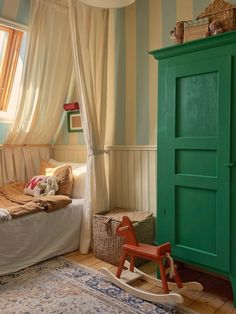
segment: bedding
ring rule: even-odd
[[[65,174],[64,179],[69,179],[69,192],[67,195],[72,193],[72,199],[64,195],[34,197],[30,195],[24,194],[25,183],[13,183],[0,187],[0,211],[3,207],[2,216],[0,220],[0,276],[16,271],[53,257],[71,252],[79,249],[81,227],[84,205],[84,192],[85,186],[86,164],[59,163],[53,160],[56,164],[48,166],[48,162],[41,161],[40,175],[51,175],[51,168],[58,170],[57,175],[62,172],[61,181],[65,182],[64,191],[66,190],[66,180],[62,181],[63,174]],[[73,176],[70,175],[72,170]]]
[[[84,201],[83,199],[72,199],[72,202],[64,208],[54,211],[48,213],[44,211],[38,212],[32,215],[23,215],[16,219],[13,219],[0,223],[0,276],[9,273],[28,267],[38,262],[46,260],[50,258],[71,252],[77,250],[79,247],[81,226]]]
[[[50,212],[65,207],[71,203],[71,199],[64,195],[53,195],[33,197],[29,195],[25,195],[24,192],[25,184],[16,182],[18,183],[13,183],[5,185],[0,188],[0,208],[7,209],[12,218],[18,217],[23,215],[30,214],[37,212],[42,211]]]

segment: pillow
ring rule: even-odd
[[[75,198],[84,198],[85,196],[85,187],[86,177],[87,165],[81,165],[76,168],[73,169],[73,166],[72,168],[74,180],[73,188],[72,193],[72,197]]]
[[[49,159],[48,163],[54,165],[52,166],[57,166],[66,164],[71,166],[72,168],[73,176],[74,180],[72,192],[72,197],[75,198],[84,198],[85,196],[85,184],[87,168],[87,164],[85,163],[62,162],[57,161],[53,159]]]
[[[73,178],[72,169],[70,165],[65,164],[65,165],[60,166],[56,167],[46,168],[46,176],[51,176],[53,175],[58,177],[59,181],[58,186],[59,184],[59,188],[56,194],[63,195],[65,195],[71,197],[72,193],[73,183]]]
[[[39,174],[42,175],[46,175],[46,172],[47,168],[53,168],[57,166],[54,164],[52,164],[45,160],[41,160],[40,163],[40,167]]]
[[[43,175],[38,175],[40,176],[35,176],[29,180],[29,181],[26,185],[24,189],[24,194],[30,195],[32,196],[36,195],[40,195],[42,194],[42,190],[38,187],[38,182],[45,183],[47,182],[47,176]]]

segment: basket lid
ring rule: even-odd
[[[122,208],[115,208],[105,213],[103,213],[104,216],[113,220],[121,222],[123,217],[124,216],[128,216],[132,222],[138,222],[144,220],[149,217],[153,216],[152,213],[150,213],[140,210],[134,210]]]

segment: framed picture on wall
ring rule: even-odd
[[[82,126],[80,111],[69,111],[71,112],[67,112],[67,118],[68,132],[81,132],[83,131]]]

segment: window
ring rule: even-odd
[[[21,79],[23,67],[23,63],[25,51],[26,32],[13,28],[0,24],[0,119],[4,118],[4,113],[6,118],[9,120],[13,119],[14,113],[19,96]]]

